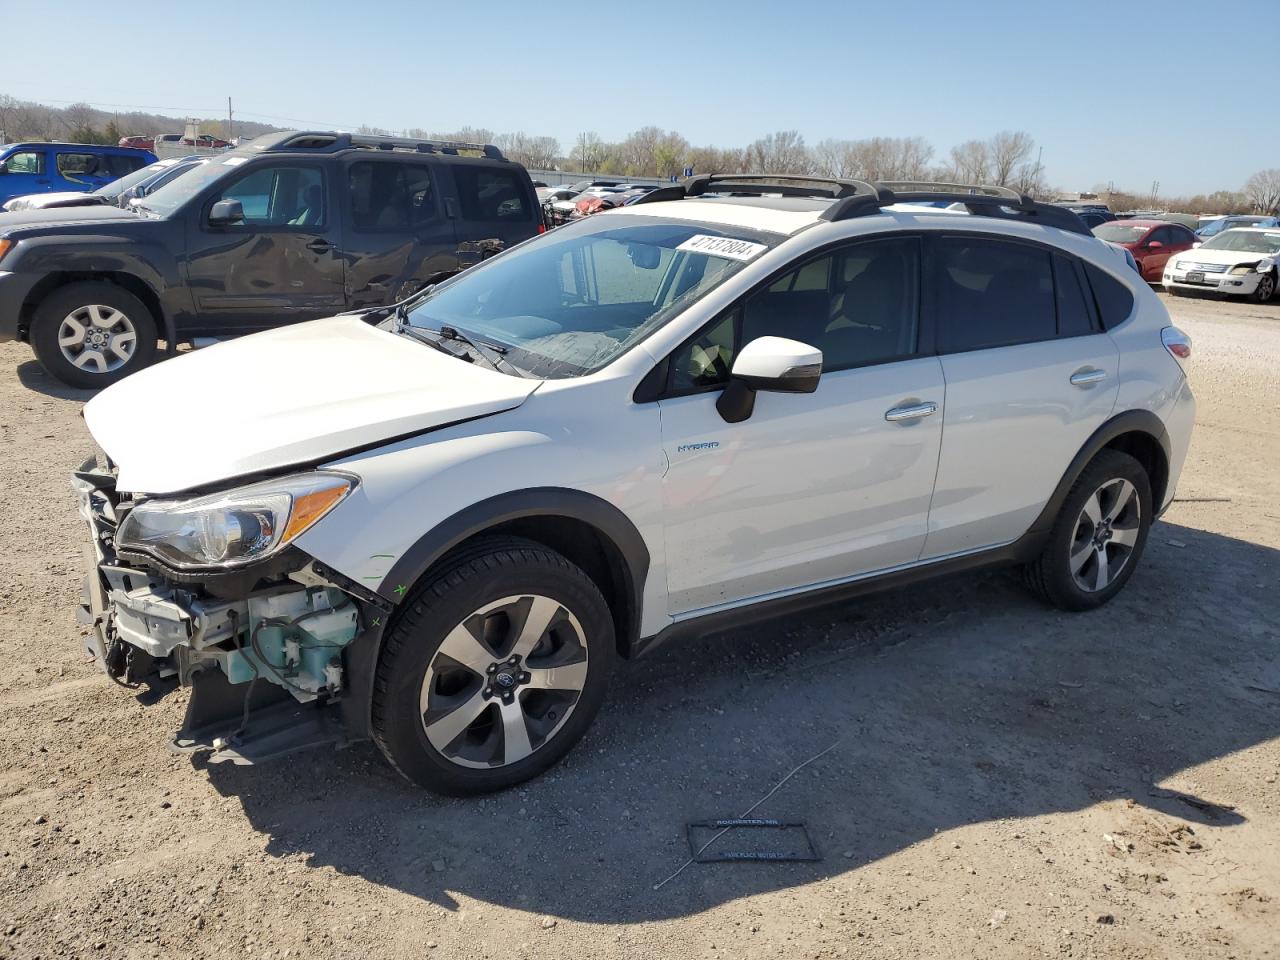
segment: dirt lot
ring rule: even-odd
[[[444,801],[408,788],[367,745],[258,768],[196,767],[163,747],[183,715],[181,694],[147,707],[93,671],[77,651],[81,534],[65,472],[92,449],[77,413],[83,397],[53,385],[19,344],[0,346],[0,731],[0,956],[41,957],[864,957],[1280,958],[1280,308],[1173,300],[1175,320],[1196,338],[1193,379],[1201,415],[1176,505],[1154,530],[1143,566],[1124,594],[1102,612],[1069,616],[1037,606],[1006,573],[959,578],[657,653],[620,671],[593,733],[552,776],[483,801]],[[696,865],[654,891],[686,858],[685,822],[742,813],[797,765],[835,742],[836,747],[793,777],[756,813],[806,821],[823,859],[817,863]]]

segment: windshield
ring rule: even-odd
[[[1098,238],[1115,243],[1135,243],[1141,240],[1150,230],[1150,226],[1142,226],[1128,225],[1118,222],[1109,222],[1095,227],[1092,232]]]
[[[1280,232],[1265,232],[1243,229],[1225,230],[1225,231],[1202,245],[1200,249],[1226,250],[1271,255],[1280,252]]]
[[[648,217],[605,215],[560,228],[466,272],[440,286],[408,313],[412,326],[436,329],[445,324],[506,349],[506,359],[523,372],[539,378],[557,379],[584,375],[604,366],[784,238],[779,235],[699,223],[675,223]]]
[[[176,160],[165,160],[149,165],[111,182],[93,191],[93,195],[109,201],[117,198],[130,188],[154,176],[177,162]]]
[[[243,154],[233,151],[220,159],[200,164],[188,172],[164,185],[146,197],[145,206],[156,213],[165,214],[172,213],[215,181],[230,175],[249,158]]]

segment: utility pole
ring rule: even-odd
[[[234,137],[232,102],[230,95],[228,98],[228,120],[227,141],[233,141]]]

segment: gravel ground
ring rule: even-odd
[[[366,744],[255,768],[197,767],[164,749],[184,710],[180,693],[148,706],[93,671],[79,655],[73,611],[81,572],[81,531],[65,475],[92,448],[77,413],[84,396],[52,384],[22,345],[0,344],[0,644],[0,957],[757,957],[1280,958],[1280,479],[1280,307],[1171,300],[1176,322],[1196,338],[1192,374],[1201,416],[1175,506],[1155,528],[1141,570],[1106,610],[1071,616],[1036,605],[1007,573],[961,577],[679,647],[622,667],[590,737],[550,776],[488,800],[444,801],[408,788]],[[686,859],[685,822],[742,813],[799,764],[833,743],[835,748],[797,773],[756,813],[807,822],[819,863],[695,865],[655,890]]]

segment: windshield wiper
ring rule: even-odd
[[[525,376],[515,366],[504,358],[508,348],[488,342],[477,341],[455,327],[442,324],[438,332],[442,337],[460,342],[468,346],[491,366],[496,370],[505,370],[518,376]]]
[[[459,353],[448,347],[438,337],[428,336],[427,334],[436,332],[417,328],[399,318],[399,308],[397,308],[397,317],[394,332],[408,336],[418,342],[425,344],[446,355],[469,363],[474,362],[473,357],[467,353]]]

